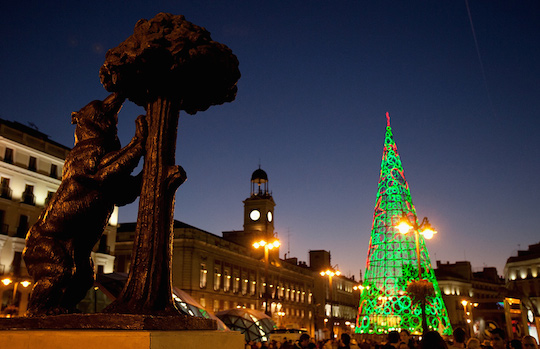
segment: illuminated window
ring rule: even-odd
[[[219,267],[215,267],[214,270],[214,290],[219,290],[221,286],[221,276],[220,269]]]
[[[242,294],[245,295],[249,292],[248,291],[249,282],[247,273],[242,273],[242,277],[241,284]]]
[[[251,279],[254,280],[250,282],[250,295],[255,295],[256,291],[256,283],[255,278],[256,280],[256,275],[253,275]]]
[[[235,271],[233,275],[233,291],[234,293],[238,293],[240,289],[240,277],[238,276],[238,272]]]
[[[227,269],[225,269],[224,272],[224,286],[223,288],[225,292],[226,292],[230,291],[231,283],[231,278],[230,271]]]
[[[200,288],[206,288],[207,282],[207,274],[208,272],[205,263],[201,263],[200,266]]]

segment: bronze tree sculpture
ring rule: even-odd
[[[154,19],[137,21],[133,34],[117,47],[108,51],[105,62],[100,69],[101,82],[108,91],[120,93],[138,105],[145,107],[147,113],[148,133],[143,169],[143,178],[132,261],[126,286],[120,295],[105,311],[119,313],[161,315],[178,315],[172,297],[172,255],[174,199],[176,190],[186,179],[185,171],[175,164],[175,150],[179,111],[183,110],[189,114],[205,110],[211,106],[233,101],[237,90],[236,84],[240,76],[237,58],[228,47],[212,40],[208,31],[185,20],[184,16],[159,13]]]

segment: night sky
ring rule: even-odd
[[[385,113],[390,112],[393,132],[420,220],[426,215],[439,233],[427,243],[433,266],[436,260],[447,262],[470,260],[475,270],[494,265],[501,275],[507,258],[540,239],[540,146],[537,138],[540,130],[540,2],[536,1],[345,1],[197,1],[93,1],[89,3],[49,1],[3,2],[0,26],[0,118],[34,124],[52,139],[72,147],[74,126],[70,124],[70,114],[94,99],[104,99],[108,94],[99,82],[99,69],[107,52],[130,35],[138,19],[154,17],[159,11],[185,15],[186,19],[209,30],[213,39],[227,45],[239,57],[241,76],[236,100],[194,115],[180,114],[176,160],[186,169],[189,179],[177,192],[175,218],[220,236],[222,231],[243,229],[243,200],[250,195],[250,176],[259,166],[267,172],[275,203],[275,226],[283,245],[280,251],[307,261],[309,250],[327,249],[343,273],[357,276],[365,267],[378,182],[386,122]],[[119,116],[119,134],[124,145],[134,133],[134,118],[145,110],[127,101]],[[120,222],[136,221],[137,203],[120,209]]]

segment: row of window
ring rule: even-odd
[[[3,161],[10,164],[13,164],[13,149],[9,148],[5,149],[4,157]],[[29,170],[35,172],[37,171],[37,158],[32,156],[29,157],[29,162],[27,168]],[[57,179],[58,177],[58,166],[55,164],[51,164],[49,175],[51,177]]]
[[[214,313],[232,308],[240,307],[245,308],[252,309],[256,310],[256,305],[253,303],[246,303],[244,304],[231,301],[214,299],[213,304],[213,311]],[[281,313],[280,316],[297,317],[304,318],[306,314],[305,309],[299,309],[286,307],[282,307],[281,304],[271,303],[271,312],[279,311]],[[205,309],[207,305],[205,297],[200,297],[200,303]],[[310,319],[312,318],[312,311],[308,311],[307,314]],[[263,308],[259,310],[264,311],[264,302],[263,304]]]
[[[215,292],[222,290],[226,292],[240,293],[243,295],[249,295],[254,296],[257,292],[257,283],[255,273],[246,271],[241,273],[235,270],[232,274],[229,268],[224,268],[223,273],[220,266],[215,266],[213,276],[213,284]],[[277,282],[277,285],[270,284],[269,286],[272,297],[277,297],[281,299],[304,303],[307,301],[310,305],[312,302],[312,292],[307,292],[300,287],[296,287],[286,284]],[[207,287],[208,279],[208,271],[205,263],[201,263],[200,268],[200,288],[203,289]],[[263,278],[261,281],[262,285],[259,290],[260,296],[262,296],[266,290],[266,283]]]
[[[2,198],[12,200],[12,190],[10,187],[10,179],[3,177],[0,180],[0,197]],[[21,202],[30,205],[35,205],[34,185],[26,184],[24,192],[23,190]],[[55,191],[48,191],[47,198],[46,196],[45,205],[49,202],[53,195]]]
[[[518,269],[519,268],[513,269],[509,269],[507,278],[512,281],[519,279],[527,279],[534,278],[538,277],[538,270],[540,270],[540,266],[533,266],[535,267],[530,267]]]
[[[331,306],[330,304],[325,304],[325,316],[349,319],[355,319],[357,315],[358,309],[359,308],[343,305],[335,305]]]
[[[347,282],[338,278],[336,278],[334,282],[335,282],[337,291],[338,290],[343,291],[350,293],[353,293],[353,290],[354,284],[350,282]]]

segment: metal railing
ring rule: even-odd
[[[1,188],[0,186],[0,197],[3,198],[11,200],[12,198],[12,192],[11,188],[10,188],[6,186],[2,186]]]
[[[29,205],[35,205],[35,196],[33,193],[25,192],[23,193],[22,202]]]

